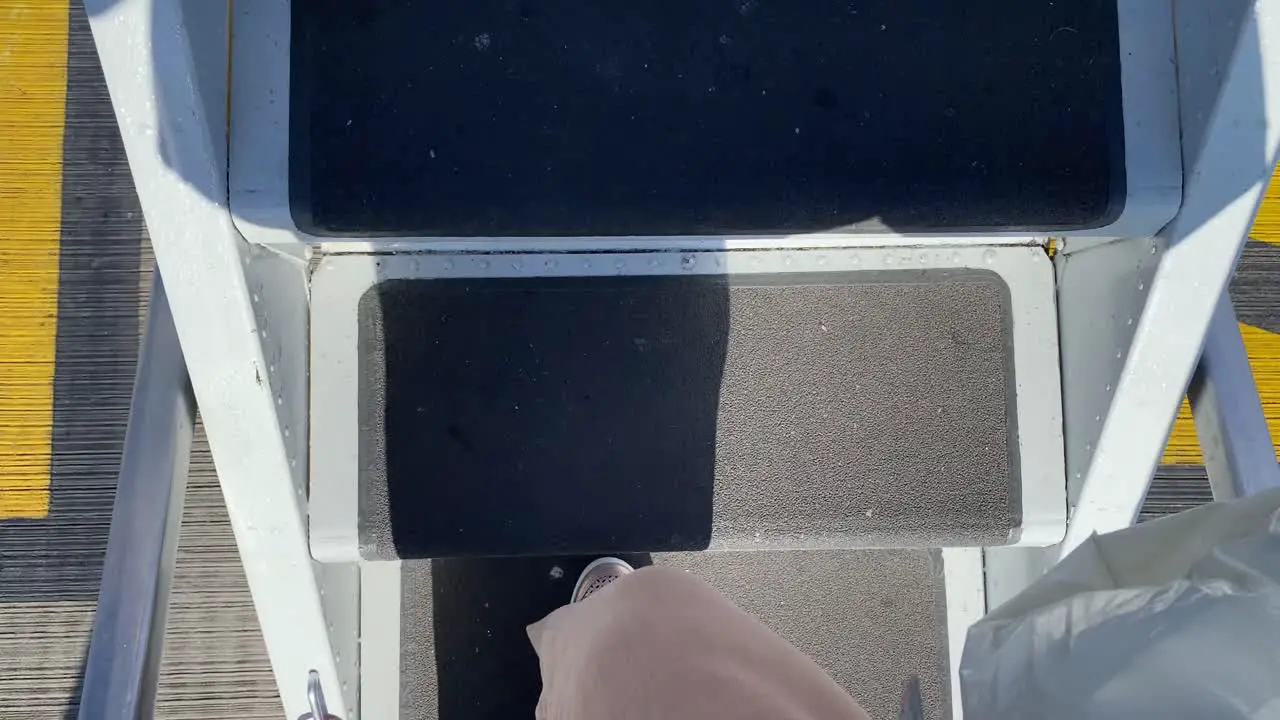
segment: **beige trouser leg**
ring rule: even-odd
[[[822,670],[807,657],[694,575],[668,568],[650,567],[621,578],[581,603],[562,607],[527,629],[540,660],[543,688],[536,715],[539,720],[692,720],[716,718],[787,720],[868,719],[867,713]]]

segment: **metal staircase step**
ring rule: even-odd
[[[658,253],[646,255],[332,257],[322,261],[313,278],[311,524],[313,554],[330,561],[637,551],[953,546],[1051,542],[1062,529],[1064,479],[1048,462],[1028,473],[1026,458],[1052,449],[1060,434],[1053,321],[1034,323],[1027,314],[1052,310],[1052,275],[1042,249],[1016,247],[928,252],[871,250],[824,253]]]
[[[628,557],[633,563],[670,565],[696,573],[813,658],[875,717],[895,717],[904,682],[913,674],[920,679],[927,717],[952,717],[946,592],[942,554],[935,550],[679,553]],[[366,685],[362,698],[364,717],[467,719],[527,717],[533,712],[540,688],[538,664],[524,628],[566,602],[577,575],[591,557],[548,557],[411,561],[388,567],[400,584],[398,631],[393,642],[364,642],[363,674],[399,669],[399,694],[391,698]]]
[[[999,229],[1075,230],[1108,226],[1126,208],[1127,172],[1120,21],[1115,0],[1077,3],[1036,0],[1001,6],[916,5],[886,0],[788,3],[730,0],[712,4],[607,2],[590,8],[562,0],[503,0],[450,4],[382,0],[357,4],[293,2],[291,17],[271,38],[289,37],[287,57],[267,58],[269,43],[243,64],[253,74],[288,67],[289,202],[296,228],[310,236],[629,236],[805,232],[835,228],[882,232]],[[260,171],[245,178],[260,185]]]

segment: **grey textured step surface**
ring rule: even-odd
[[[1007,543],[1021,516],[1008,290],[999,275],[973,270],[915,270],[749,276],[685,276],[389,281],[373,287],[360,302],[360,526],[362,554],[368,559],[748,548],[927,547]]]
[[[652,561],[693,571],[810,656],[877,719],[896,719],[904,680],[918,674],[929,719],[950,718],[950,692],[942,561],[937,550],[869,550],[857,551],[737,552],[658,554]],[[590,558],[575,558],[523,558],[405,562],[402,566],[401,711],[402,719],[478,720],[532,716],[540,687],[537,661],[523,629],[566,601],[579,571]]]

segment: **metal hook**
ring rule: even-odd
[[[328,714],[327,708],[318,671],[311,670],[308,677],[307,692],[307,698],[310,711],[299,720],[338,720],[333,716]]]

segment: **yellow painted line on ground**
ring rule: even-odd
[[[1257,215],[1251,235],[1252,239],[1280,245],[1280,182],[1276,182],[1280,174],[1280,168],[1277,169],[1268,187],[1262,204]]]
[[[61,207],[62,155],[67,69],[68,2],[51,0],[0,0],[0,517],[42,517],[48,514]]]
[[[1280,442],[1280,337],[1266,331],[1241,324],[1242,334],[1274,442]],[[1162,462],[1166,464],[1198,465],[1204,463],[1195,431],[1189,404],[1184,400],[1170,437]],[[1280,166],[1273,174],[1250,235],[1252,239],[1280,245]],[[1275,281],[1280,283],[1280,276]]]
[[[1273,440],[1280,438],[1280,335],[1246,325],[1240,324],[1241,332],[1254,374],[1264,411]],[[1195,465],[1204,464],[1189,405],[1184,400],[1161,463],[1173,465]]]

